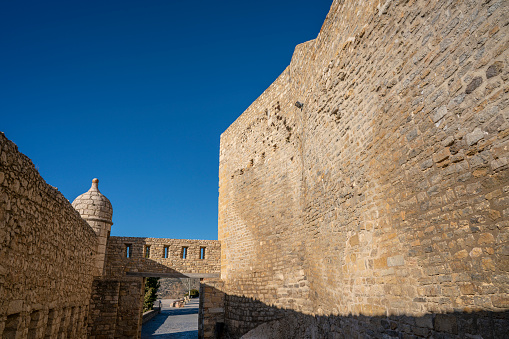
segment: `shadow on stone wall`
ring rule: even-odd
[[[287,338],[429,338],[479,338],[488,339],[509,338],[509,311],[494,312],[490,311],[460,312],[441,314],[429,314],[419,317],[403,315],[395,316],[333,315],[312,316],[291,310],[274,307],[254,299],[227,294],[225,305],[225,324],[216,324],[216,332],[215,337],[229,339],[244,337],[245,339],[262,338],[282,339]]]

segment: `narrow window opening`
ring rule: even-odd
[[[164,258],[168,258],[169,256],[169,246],[164,246],[164,251],[163,256]]]
[[[188,247],[182,247],[182,259],[186,259],[188,254]]]
[[[131,258],[132,256],[132,245],[130,244],[125,244],[126,249],[125,254],[127,258]]]
[[[3,334],[3,338],[15,338],[17,337],[18,327],[19,327],[21,318],[19,313],[15,314],[14,314],[7,316],[7,317]]]
[[[205,247],[200,247],[200,259],[205,259]]]
[[[145,258],[150,258],[150,245],[146,245],[145,248]]]

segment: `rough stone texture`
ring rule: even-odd
[[[198,336],[200,339],[205,338],[221,338],[225,319],[224,320],[225,310],[224,311],[225,303],[224,282],[220,279],[204,279],[200,285],[199,305],[199,319]]]
[[[47,184],[41,177],[30,160],[18,151],[17,146],[0,133],[0,336],[6,338],[35,338],[65,336],[76,338],[86,338],[86,327],[85,318],[88,311],[93,275],[94,258],[97,245],[97,237],[94,232],[73,208],[67,199],[55,188]]]
[[[182,273],[183,278],[185,273],[220,273],[220,243],[216,240],[199,240],[177,239],[153,238],[119,237],[110,237],[108,242],[106,266],[105,271],[109,277],[120,277],[125,276],[126,272],[178,273]],[[187,255],[186,259],[182,259],[182,248],[187,247]],[[200,260],[200,248],[205,248],[205,258]],[[126,245],[130,245],[131,251],[131,255],[128,259],[126,251]],[[149,257],[146,256],[146,246],[150,246]],[[165,247],[167,247],[168,258],[164,258]]]
[[[88,220],[92,220],[97,219],[102,220],[108,222],[112,222],[113,209],[111,203],[107,197],[106,197],[99,191],[98,187],[99,179],[93,179],[92,186],[87,192],[80,195],[73,201],[72,206],[79,212],[83,219]]]
[[[116,328],[116,320],[118,313],[118,303],[120,288],[120,281],[96,280],[93,283],[90,307],[89,316],[89,321],[90,325],[88,331],[89,338],[93,339],[102,335],[106,337],[114,337]]]
[[[509,257],[507,252],[509,216],[509,114],[508,1],[380,1],[350,2],[334,1],[317,39],[297,46],[288,69],[221,135],[220,165],[219,236],[221,243],[221,273],[224,280],[226,328],[231,336],[238,337],[260,324],[278,318],[279,325],[264,326],[273,329],[294,327],[306,334],[298,337],[322,337],[329,332],[332,337],[430,337],[503,336],[508,325]]]
[[[136,273],[152,275],[163,274],[175,274],[182,277],[190,273],[196,273],[207,274],[220,272],[220,242],[211,240],[198,240],[124,237],[108,237],[103,276],[95,280],[90,309],[89,328],[90,337],[99,338],[104,334],[108,337],[123,338],[137,338],[141,337],[142,313],[142,307],[144,292],[144,277],[138,277],[126,276],[127,273]],[[187,255],[185,259],[182,258],[182,247],[187,247]],[[200,259],[201,248],[205,248],[205,259]],[[130,249],[130,256],[127,258],[127,245]],[[147,245],[149,249],[147,256]]]
[[[143,303],[145,280],[144,278],[125,278],[120,282],[119,295],[119,300],[118,313],[116,323],[116,329],[115,338],[141,338],[141,332],[143,308]]]
[[[289,67],[222,135],[220,156],[219,243],[211,241],[109,237],[112,207],[96,186],[75,201],[83,220],[64,197],[41,178],[28,158],[19,153],[13,143],[0,135],[0,332],[5,338],[86,337],[86,323],[91,337],[140,337],[143,277],[128,277],[125,273],[176,274],[217,272],[220,266],[223,280],[205,281],[201,288],[200,337],[227,337],[328,338],[497,338],[507,336],[509,300],[509,117],[508,112],[509,46],[509,2],[501,0],[471,1],[369,1],[335,1],[317,39],[297,46]],[[207,247],[206,259],[199,259],[199,246]],[[188,246],[188,259],[180,259],[182,248]],[[125,244],[133,246],[130,258],[126,258]],[[145,245],[151,245],[151,254],[145,259]],[[164,245],[169,246],[169,258],[163,258]]]

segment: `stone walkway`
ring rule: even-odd
[[[162,300],[162,309],[161,313],[143,325],[142,330],[141,338],[161,338],[184,339],[194,339],[198,338],[198,321],[199,299],[195,298],[182,308],[175,308],[169,307],[172,300],[168,299]]]

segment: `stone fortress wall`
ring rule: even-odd
[[[96,234],[62,194],[55,188],[47,184],[37,171],[31,161],[17,150],[17,146],[0,133],[0,337],[5,338],[85,338],[87,334],[87,318],[93,278],[97,240]]]
[[[317,38],[296,47],[291,63],[271,86],[222,134],[220,155],[219,238],[222,244],[221,271],[224,280],[226,329],[232,337],[239,337],[260,324],[258,335],[269,337],[380,337],[384,336],[503,337],[508,326],[509,292],[509,161],[509,86],[509,2],[502,1],[334,1]]]

